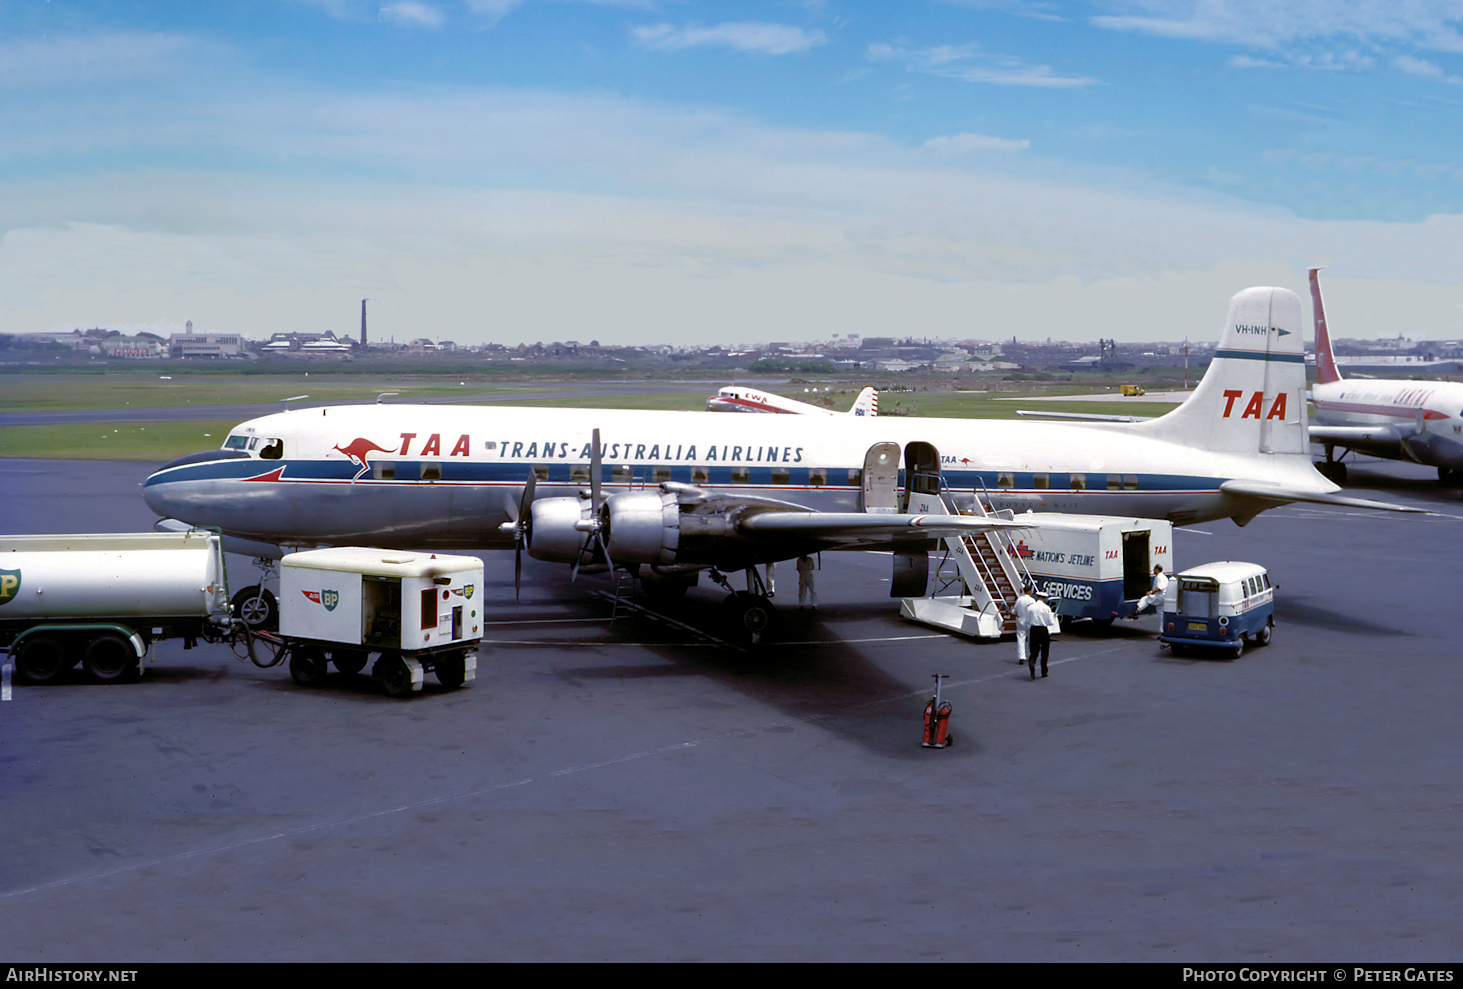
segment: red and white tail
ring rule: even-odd
[[[849,415],[872,417],[877,416],[878,401],[876,389],[866,386],[859,394],[850,410]]]
[[[1318,276],[1319,268],[1311,268],[1309,272],[1310,291],[1313,305],[1313,314],[1317,375],[1317,384],[1325,384],[1341,380],[1341,376],[1336,366],[1328,331]]]
[[[1285,288],[1257,287],[1242,291],[1233,297],[1215,356],[1196,389],[1183,404],[1166,415],[1135,425],[1135,431],[1215,452],[1308,455],[1302,308],[1299,296]]]

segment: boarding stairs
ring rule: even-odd
[[[994,531],[942,540],[946,549],[937,568],[929,597],[902,599],[901,615],[915,621],[978,638],[996,638],[1016,632],[1015,606],[1021,587],[1032,579],[1004,531]],[[942,479],[938,499],[922,495],[917,510],[927,514],[963,514],[1012,520],[1012,511],[992,512],[977,492],[969,510],[960,512]],[[942,593],[958,585],[961,593],[953,595]]]

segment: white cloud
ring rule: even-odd
[[[1049,65],[1027,63],[1019,58],[985,53],[977,44],[931,46],[920,50],[883,43],[874,43],[869,46],[868,57],[875,61],[902,62],[909,70],[964,81],[999,85],[1050,88],[1068,88],[1089,86],[1097,82],[1094,78],[1057,75]]]
[[[444,13],[440,8],[413,0],[403,0],[399,2],[383,5],[378,12],[381,20],[405,25],[423,27],[438,27],[443,23]]]
[[[1267,59],[1261,59],[1246,55],[1235,55],[1230,58],[1228,64],[1235,68],[1261,68],[1284,67],[1283,63]]]
[[[953,154],[960,154],[993,151],[1018,151],[1030,149],[1030,141],[1026,139],[1010,139],[970,133],[960,133],[947,136],[937,136],[924,142],[924,147],[938,153]]]
[[[1442,51],[1463,52],[1463,37],[1457,28],[1463,23],[1463,0],[1258,0],[1099,0],[1099,6],[1113,12],[1092,17],[1092,22],[1104,28],[1277,51],[1296,42],[1333,39],[1365,44],[1395,43]]]
[[[186,56],[214,47],[182,35],[161,33],[110,33],[38,40],[16,41],[0,44],[0,89],[39,89],[165,77],[177,74]]]
[[[1463,84],[1463,79],[1455,75],[1449,75],[1438,65],[1429,61],[1405,55],[1401,55],[1394,58],[1393,63],[1398,69],[1407,74],[1444,81],[1453,84]]]
[[[736,51],[778,55],[802,52],[826,43],[826,38],[821,30],[806,31],[794,26],[762,22],[730,22],[706,27],[690,24],[680,29],[668,24],[644,26],[632,29],[632,36],[643,46],[656,50],[675,51],[702,46],[726,47]]]

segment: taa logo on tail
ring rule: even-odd
[[[1260,391],[1254,392],[1238,418],[1260,418],[1269,419],[1280,418],[1283,422],[1287,413],[1287,395],[1284,391],[1277,395],[1268,412],[1263,412],[1264,394]],[[1222,418],[1231,418],[1237,402],[1245,393],[1241,390],[1224,390],[1223,394],[1226,400]]]

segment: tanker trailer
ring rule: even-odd
[[[187,532],[59,535],[0,535],[0,646],[6,649],[20,677],[33,684],[55,682],[80,661],[90,678],[100,682],[118,682],[142,673],[153,640],[182,636],[188,649],[200,638],[216,642],[230,632],[231,610],[221,539],[216,532],[195,529]]]

